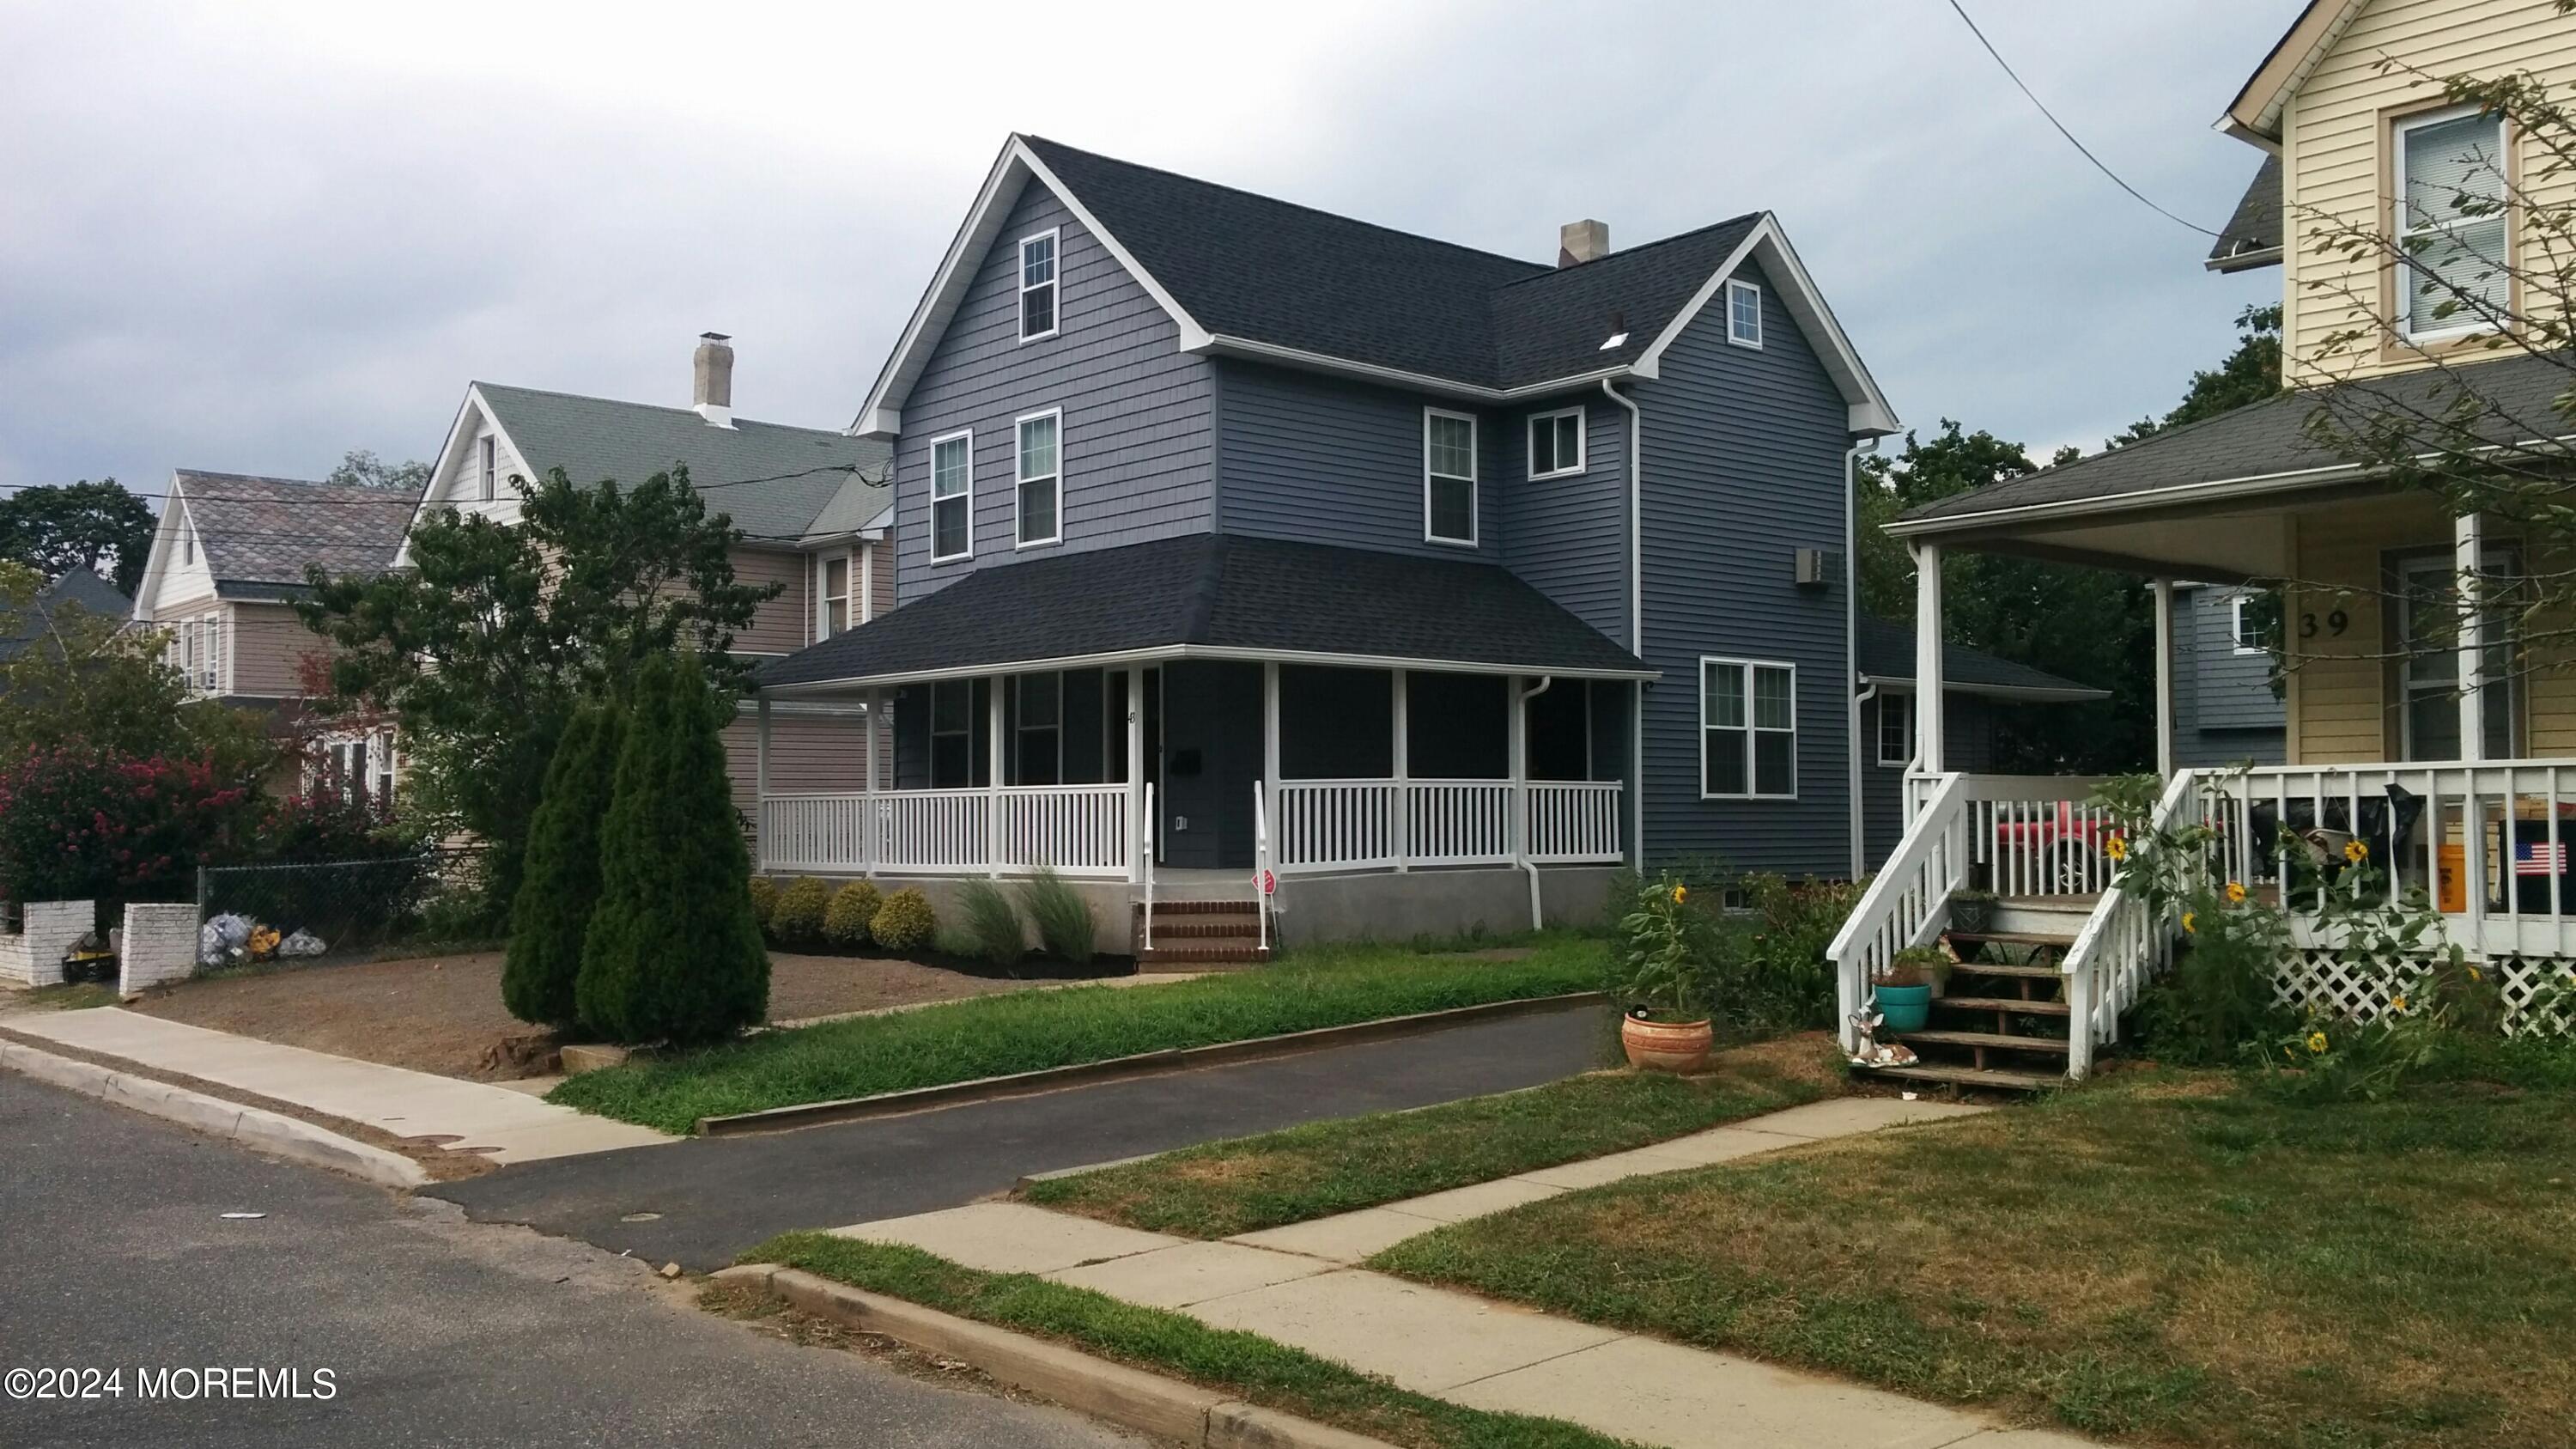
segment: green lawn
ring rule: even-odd
[[[1599,989],[1607,947],[1596,937],[1552,933],[1535,939],[1531,956],[1508,961],[1419,954],[1402,947],[1347,947],[1298,952],[1271,967],[1162,985],[1014,993],[764,1034],[673,1057],[644,1060],[571,1078],[549,1095],[555,1102],[673,1132],[689,1132],[701,1117],[882,1093],[1101,1060],[1150,1051],[1234,1041],[1457,1007]]]
[[[1268,1134],[1183,1149],[1138,1163],[1035,1184],[1025,1194],[1033,1202],[1148,1230],[1211,1239],[1326,1216],[1644,1145],[1818,1098],[1837,1088],[1843,1077],[1826,1038],[1813,1035],[1733,1050],[1715,1059],[1711,1076],[1692,1081],[1623,1071],[1596,1073],[1525,1090],[1408,1111],[1313,1123]]]
[[[1383,1381],[1249,1333],[1214,1329],[1177,1313],[1141,1307],[1028,1275],[983,1273],[910,1248],[803,1233],[776,1238],[744,1253],[741,1262],[787,1265],[856,1287],[1062,1342],[1083,1351],[1235,1395],[1250,1403],[1340,1427],[1411,1449],[1620,1449],[1618,1442],[1561,1421],[1469,1409],[1396,1388]]]
[[[1914,1396],[1978,1405],[2108,1438],[2198,1449],[2448,1449],[2565,1441],[2576,1418],[2576,1097],[2563,1080],[2567,1058],[2516,1086],[2456,1081],[2381,1103],[2298,1107],[2225,1074],[2137,1073],[1984,1117],[1835,1141],[1748,1162],[1583,1191],[1441,1230],[1389,1249],[1373,1265],[1599,1322],[1853,1377]]]

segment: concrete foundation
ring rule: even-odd
[[[1503,935],[1531,928],[1529,874],[1516,868],[1468,868],[1281,878],[1276,896],[1279,934],[1287,945],[1358,940],[1402,941],[1419,937],[1477,933]],[[1601,922],[1616,866],[1553,866],[1538,870],[1542,925],[1587,926]]]

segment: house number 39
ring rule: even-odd
[[[2333,636],[2341,636],[2347,629],[2350,623],[2348,613],[2340,608],[2327,613],[2324,620],[2326,632]],[[2303,639],[2317,636],[2319,629],[2318,617],[2313,611],[2301,615],[2300,635]]]

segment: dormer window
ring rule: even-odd
[[[1021,239],[1018,246],[1019,266],[1020,338],[1022,342],[1054,336],[1058,323],[1058,231],[1051,230]]]
[[[2400,210],[2396,220],[2397,243],[2404,253],[2399,306],[2402,333],[2411,341],[2501,326],[2510,304],[2502,117],[2472,109],[2449,109],[2398,124],[2396,132]]]
[[[1730,344],[1757,349],[1762,346],[1762,289],[1757,283],[1731,279],[1727,284],[1727,337]]]
[[[1477,541],[1477,419],[1472,415],[1425,408],[1425,540],[1473,547]]]
[[[496,442],[492,436],[486,435],[480,439],[479,472],[479,497],[481,501],[491,501],[495,498],[496,476]]]
[[[1533,415],[1528,419],[1529,442],[1529,477],[1534,480],[1581,472],[1585,466],[1584,409],[1577,408]]]

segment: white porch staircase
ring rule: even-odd
[[[1932,998],[1930,1025],[1914,1032],[1880,1031],[1881,1040],[1901,1042],[1918,1053],[1915,1066],[1865,1068],[1876,1077],[2000,1091],[2036,1091],[2064,1084],[2070,1051],[2071,1012],[2065,999],[2062,964],[2095,900],[2089,897],[2030,897],[2001,902],[1995,927],[1983,932],[1946,929],[1942,935],[1961,960],[1940,993]]]

